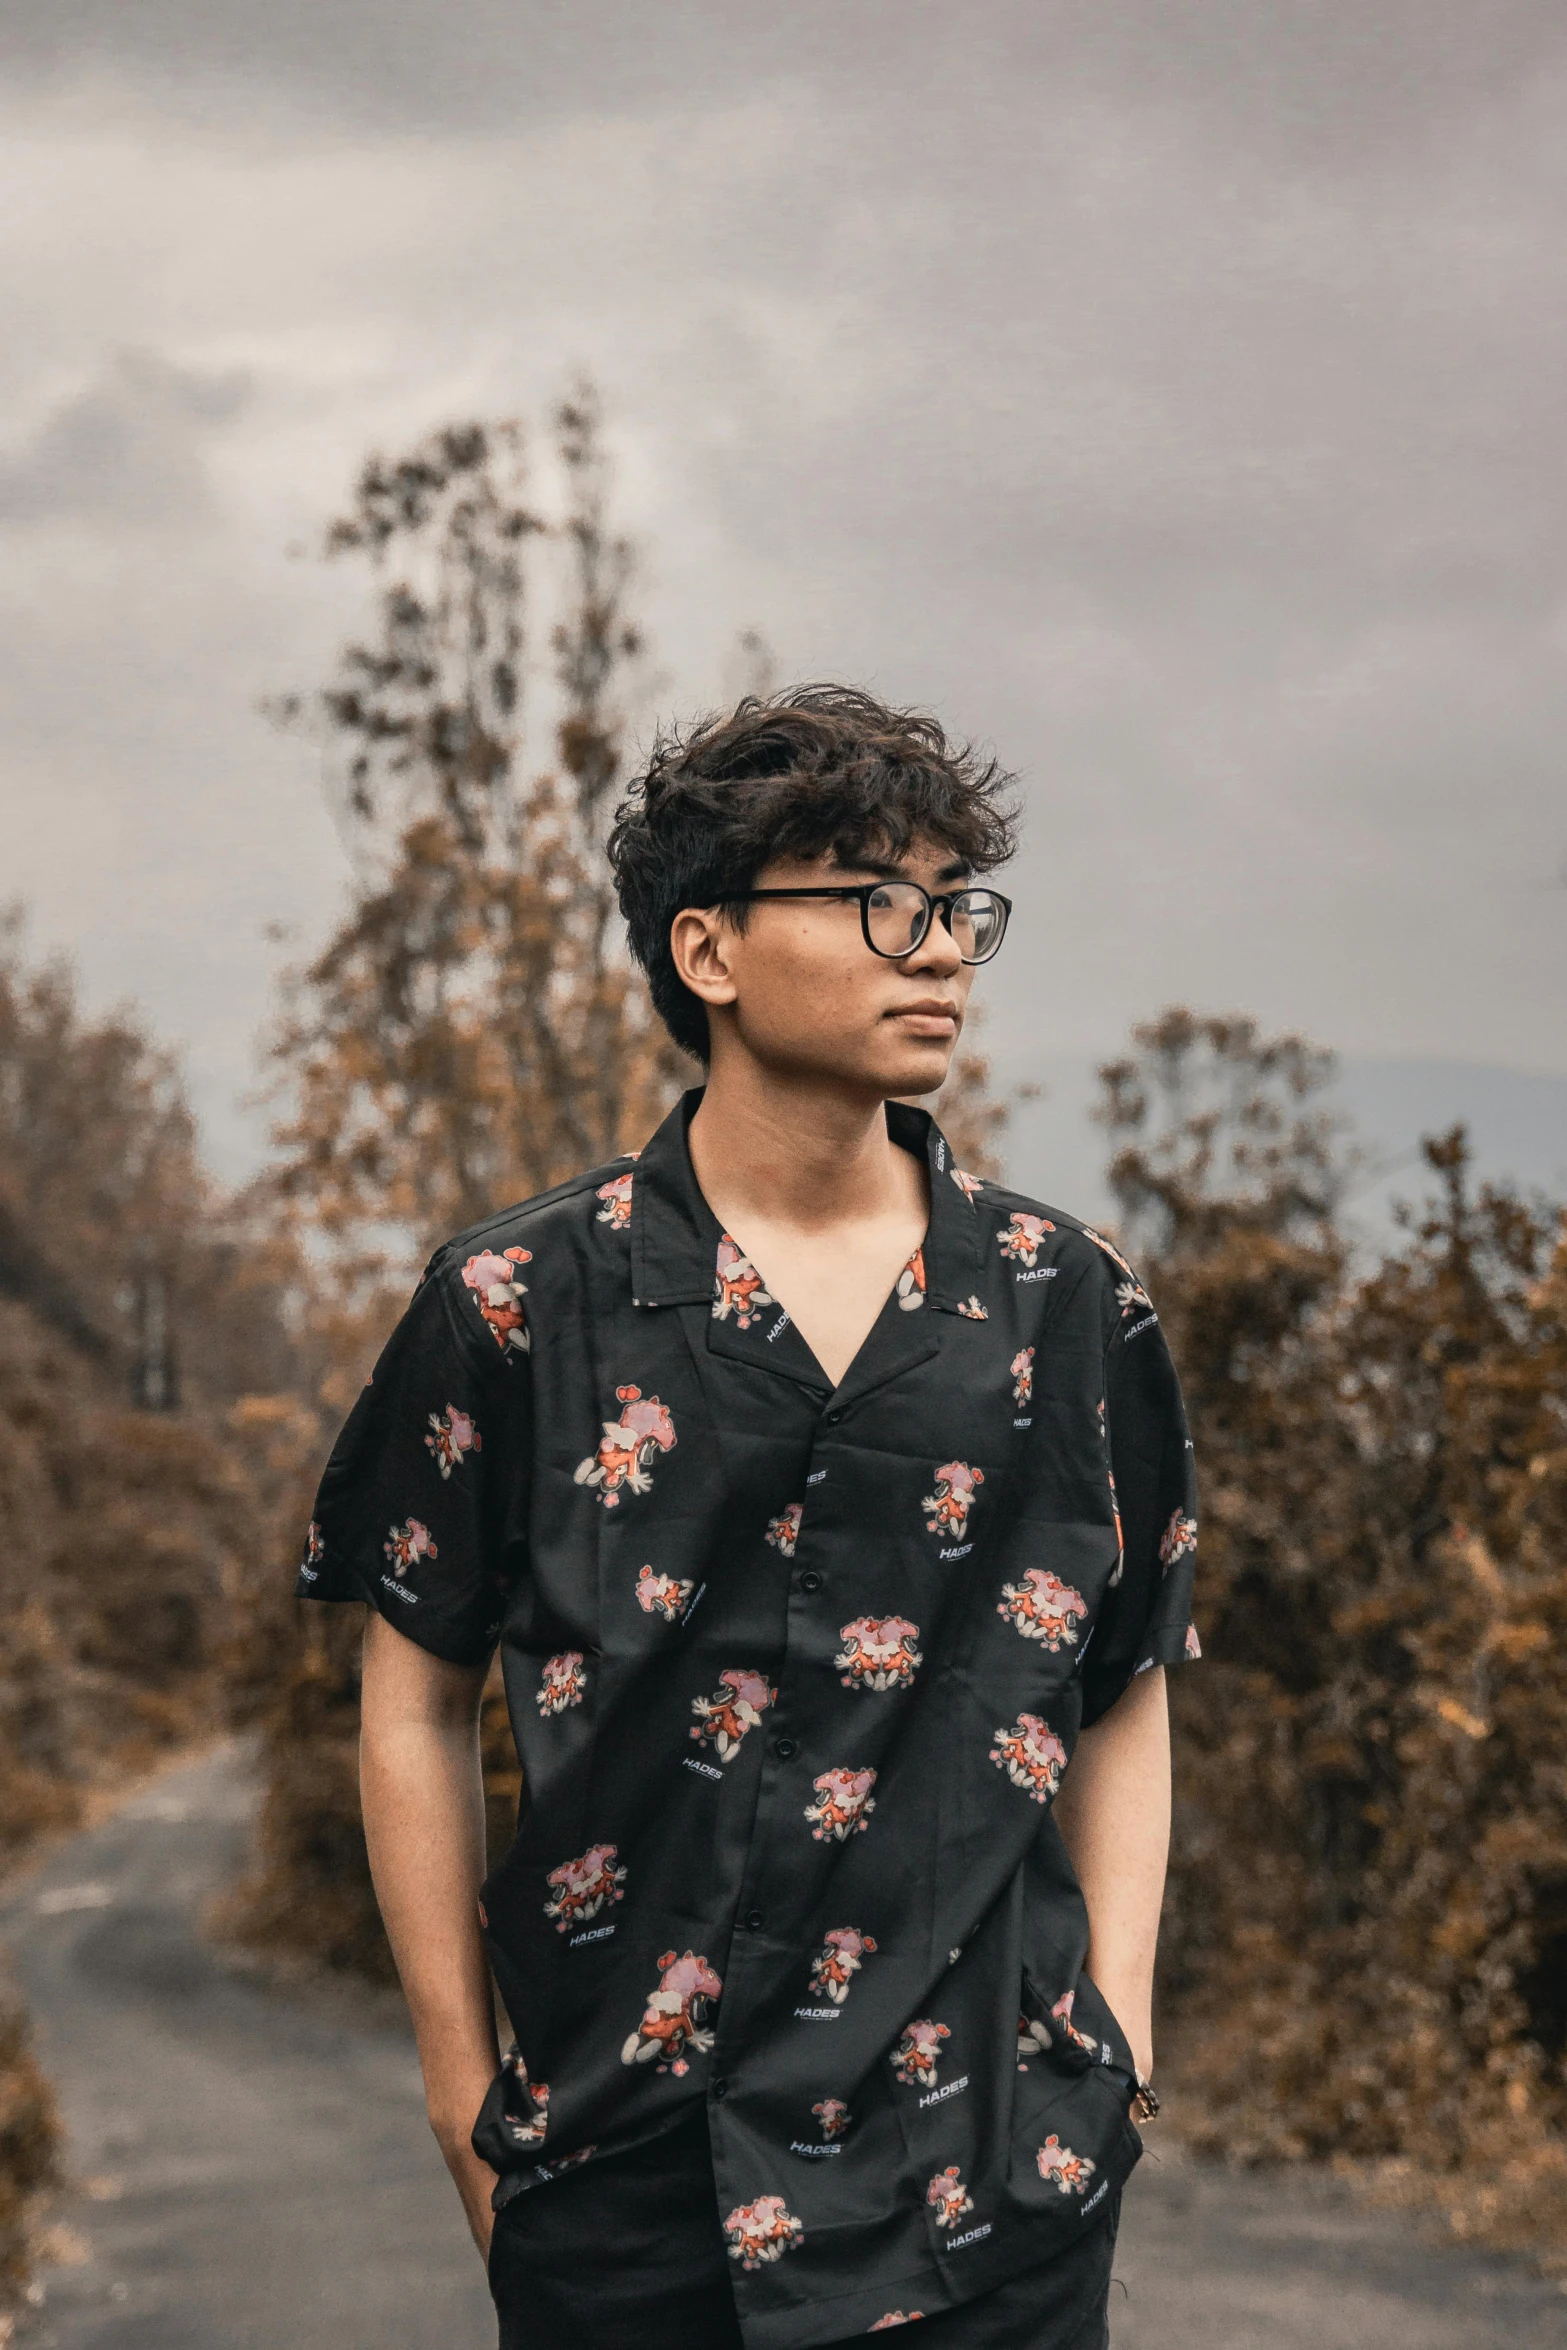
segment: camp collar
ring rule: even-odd
[[[701,1087],[684,1094],[644,1149],[632,1173],[631,1268],[634,1305],[651,1309],[704,1301],[713,1294],[715,1255],[722,1228],[696,1182],[688,1145],[688,1126],[704,1095]],[[924,1157],[929,1171],[930,1213],[923,1249],[927,1303],[947,1313],[963,1313],[976,1287],[980,1260],[980,1232],[968,1182],[955,1166],[948,1142],[927,1112],[890,1100],[886,1107],[889,1134],[902,1147]]]

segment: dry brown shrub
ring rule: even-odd
[[[33,2057],[24,2012],[12,1993],[0,1988],[0,2341],[9,2337],[11,2317],[24,2296],[31,2270],[33,2224],[40,2196],[57,2184],[60,2132],[52,2094]]]
[[[264,1722],[264,1793],[255,1866],[214,1911],[215,1930],[265,1956],[291,1958],[381,1984],[396,1978],[371,1885],[358,1794],[359,1667],[363,1614],[359,1609],[312,1609],[289,1627],[288,1648]]]
[[[1129,1234],[1140,1239],[1188,1396],[1204,1491],[1198,1620],[1209,1661],[1171,1682],[1180,1754],[1176,1850],[1165,1943],[1165,1985],[1189,2131],[1207,2150],[1240,2159],[1347,2159],[1380,2165],[1399,2192],[1440,2202],[1458,2230],[1567,2261],[1567,1311],[1567,1251],[1559,1211],[1470,1185],[1461,1133],[1425,1146],[1435,1193],[1381,1264],[1358,1262],[1341,1235],[1336,1141],[1312,1108],[1325,1065],[1296,1039],[1265,1040],[1248,1021],[1203,1022],[1178,1011],[1138,1033],[1138,1057],[1108,1073],[1116,1182]]]

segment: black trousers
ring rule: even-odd
[[[514,2197],[497,2216],[488,2273],[499,2320],[499,2350],[743,2350],[729,2279],[732,2268],[719,2224],[704,2111],[646,2145],[563,2174],[551,2183]],[[1108,2198],[1106,2216],[1051,2261],[955,2310],[928,2314],[916,2339],[920,2350],[1108,2350],[1107,2303],[1119,2208],[1119,2196]]]

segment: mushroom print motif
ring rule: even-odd
[[[541,1715],[547,1719],[581,1703],[585,1692],[584,1656],[582,1652],[569,1651],[553,1656],[544,1665],[540,1684],[534,1696]]]
[[[878,1776],[874,1769],[837,1767],[824,1772],[813,1781],[818,1802],[805,1808],[805,1817],[815,1823],[812,1839],[844,1841],[852,1834],[867,1829],[869,1814],[876,1808],[871,1792]]]
[[[597,1221],[608,1224],[615,1230],[625,1230],[629,1228],[632,1213],[633,1175],[629,1173],[612,1179],[597,1189],[596,1197],[605,1204],[597,1211]]]
[[[933,2208],[936,2226],[943,2229],[951,2229],[974,2208],[973,2200],[964,2187],[958,2165],[951,2165],[932,2178],[927,2189],[926,2203]]]
[[[445,1415],[430,1414],[424,1442],[431,1453],[443,1482],[449,1481],[452,1471],[460,1467],[467,1453],[482,1451],[482,1440],[472,1417],[454,1404],[448,1403]]]
[[[518,2045],[513,2041],[502,2061],[502,2073],[506,2076],[504,2115],[507,2127],[518,2144],[530,2146],[541,2144],[546,2135],[550,2091],[547,2082],[531,2083]],[[525,2109],[519,2112],[513,2088],[522,2093]]]
[[[997,1604],[997,1612],[1011,1621],[1021,1636],[1041,1643],[1053,1654],[1079,1641],[1078,1620],[1087,1617],[1087,1601],[1074,1589],[1063,1584],[1054,1574],[1042,1569],[1028,1569],[1019,1583],[1003,1585],[1003,1598]]]
[[[840,2006],[846,2001],[853,1976],[860,1970],[863,1957],[875,1953],[877,1946],[875,1939],[851,1927],[829,1929],[814,1960],[810,1977],[810,1990]]]
[[[637,1384],[618,1385],[614,1393],[622,1411],[617,1421],[602,1423],[602,1434],[596,1452],[580,1463],[574,1473],[574,1482],[590,1489],[607,1510],[619,1507],[623,1492],[641,1495],[651,1489],[650,1465],[658,1452],[669,1452],[677,1443],[672,1415],[656,1395],[644,1398]]]
[[[699,1717],[689,1735],[703,1745],[713,1744],[721,1761],[727,1764],[736,1754],[747,1731],[759,1724],[763,1712],[776,1701],[777,1691],[760,1672],[745,1668],[732,1668],[720,1673],[721,1689],[710,1699],[697,1698],[692,1701],[692,1711]]]
[[[1036,2163],[1041,2178],[1054,2184],[1062,2195],[1084,2194],[1090,2179],[1098,2167],[1089,2157],[1076,2155],[1070,2147],[1062,2145],[1055,2133],[1051,2133],[1037,2152]]]
[[[784,1557],[793,1558],[796,1549],[803,1513],[803,1503],[797,1502],[788,1505],[779,1515],[768,1522],[764,1539]]]
[[[616,1864],[617,1847],[613,1843],[593,1845],[584,1855],[568,1861],[550,1872],[546,1881],[555,1891],[555,1897],[544,1904],[545,1915],[555,1921],[559,1932],[566,1933],[596,1915],[607,1903],[623,1900],[623,1883],[628,1873],[625,1866]]]
[[[673,1623],[679,1620],[694,1589],[694,1582],[656,1573],[651,1565],[644,1565],[639,1572],[635,1589],[638,1602],[645,1613],[661,1615],[666,1622]]]
[[[1197,1519],[1184,1514],[1178,1506],[1173,1512],[1161,1536],[1159,1547],[1159,1558],[1165,1571],[1197,1549]]]
[[[390,1527],[388,1539],[383,1545],[383,1552],[391,1565],[394,1576],[401,1580],[411,1568],[425,1558],[438,1558],[439,1552],[427,1526],[411,1516],[402,1527]]]
[[[1048,2028],[1041,2020],[1020,2013],[1018,2021],[1017,2070],[1026,2072],[1031,2059],[1051,2048],[1053,2037]]]
[[[1021,1409],[1026,1408],[1031,1401],[1035,1352],[1034,1347],[1025,1347],[1013,1359],[1009,1368],[1014,1382],[1013,1394],[1016,1405]]]
[[[951,2036],[949,2026],[919,2017],[905,2026],[893,2056],[896,2079],[906,2086],[930,2087],[936,2080],[942,2045]]]
[[[788,2210],[781,2195],[770,2194],[732,2210],[723,2223],[731,2257],[737,2259],[748,2272],[757,2269],[762,2263],[775,2261],[798,2244],[804,2235],[803,2223]]]
[[[1049,1802],[1056,1794],[1068,1757],[1063,1743],[1040,1717],[1024,1711],[1011,1729],[997,1729],[998,1744],[990,1750],[990,1759],[1006,1772],[1011,1781],[1041,1805]]]
[[[820,2125],[823,2139],[828,2142],[841,2138],[853,2121],[845,2101],[829,2097],[813,2106],[811,2112]]]
[[[727,1320],[732,1314],[738,1329],[748,1329],[763,1309],[778,1302],[766,1289],[755,1267],[726,1233],[720,1240],[716,1258],[714,1291],[711,1311],[714,1320]]]
[[[1051,2019],[1061,2037],[1087,2055],[1092,2056],[1098,2051],[1099,2043],[1095,2038],[1080,2031],[1071,2018],[1075,2002],[1075,1991],[1069,1988],[1060,1995],[1051,2008]]]
[[[934,1513],[926,1521],[927,1532],[960,1541],[966,1530],[968,1517],[975,1500],[977,1487],[984,1482],[984,1471],[962,1462],[954,1461],[936,1467],[936,1491],[922,1498],[921,1508]]]
[[[841,1627],[840,1637],[845,1644],[834,1660],[845,1688],[880,1691],[909,1687],[924,1657],[915,1644],[919,1635],[919,1626],[898,1616],[884,1618],[860,1617]]]
[[[463,1284],[473,1293],[479,1311],[503,1352],[527,1352],[531,1346],[521,1303],[527,1287],[518,1276],[519,1268],[532,1261],[532,1252],[515,1246],[500,1254],[483,1250],[467,1260],[462,1273]]]
[[[1002,1255],[1032,1269],[1036,1265],[1039,1250],[1048,1234],[1057,1229],[1049,1219],[1032,1213],[1012,1212],[1008,1230],[997,1235],[998,1246]]]
[[[660,1970],[660,1983],[649,1997],[638,2029],[628,2036],[622,2050],[622,2064],[654,2062],[659,2073],[670,2071],[681,2077],[689,2071],[685,2050],[710,2051],[715,2034],[706,2026],[707,2007],[721,1996],[723,1982],[705,1958],[688,1950],[678,1956],[670,1950],[655,1961]]]

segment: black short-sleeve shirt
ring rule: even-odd
[[[1089,2222],[1138,2159],[1128,2043],[1084,1970],[1087,1912],[1050,1809],[1078,1737],[1143,1669],[1198,1654],[1189,1613],[1196,1528],[1190,1441],[1157,1313],[1117,1249],[1075,1219],[962,1172],[925,1114],[890,1105],[890,1132],[929,1166],[930,1227],[836,1389],[699,1193],[685,1143],[691,1095],[644,1150],[495,1218],[438,1251],[336,1445],[320,1489],[299,1588],[315,1598],[364,1600],[438,1657],[478,1664],[499,1644],[525,1788],[516,1841],[482,1892],[489,1955],[517,2038],[474,2132],[504,2202],[576,2164],[656,2136],[702,2098],[748,2350],[794,2350],[956,2305],[1051,2256]]]

